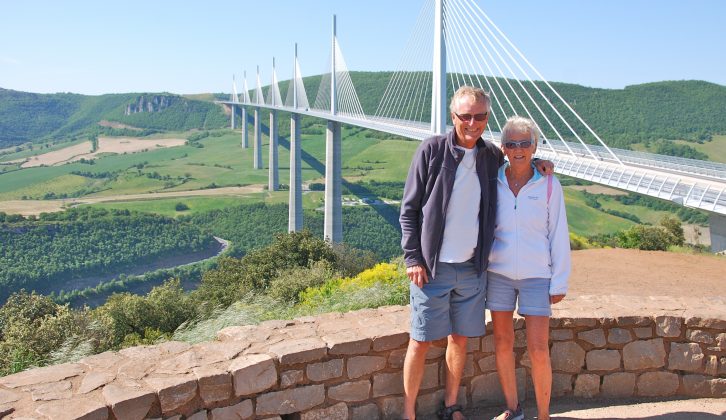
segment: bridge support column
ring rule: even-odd
[[[241,107],[241,117],[242,123],[241,121],[242,126],[241,127],[242,131],[241,136],[241,148],[246,149],[249,147],[248,142],[248,130],[247,115],[247,111],[245,107]]]
[[[726,216],[715,213],[710,213],[709,222],[709,228],[711,243],[711,249],[713,253],[726,251]]]
[[[235,127],[236,121],[235,123],[236,111],[237,107],[233,105],[232,104],[231,109],[230,127],[233,131],[235,128]]]
[[[261,132],[260,115],[260,111],[257,106],[254,110],[254,130],[253,153],[253,169],[262,169],[262,153]]]
[[[326,144],[325,204],[324,227],[324,238],[329,241],[335,243],[341,243],[343,238],[342,225],[342,167],[341,144],[341,125],[339,122],[327,121]]]
[[[291,113],[290,127],[291,131],[290,140],[290,162],[289,199],[289,219],[288,232],[294,232],[302,230],[303,223],[302,200],[301,171],[301,154],[300,121],[300,114]]]
[[[279,188],[278,161],[278,154],[277,111],[271,109],[270,114],[269,139],[268,172],[268,191],[277,191]]]

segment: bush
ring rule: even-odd
[[[619,247],[628,248],[634,248],[642,250],[655,250],[666,251],[671,243],[672,236],[663,228],[651,226],[637,225],[627,230],[623,231],[618,234],[617,242]]]
[[[317,287],[332,279],[336,274],[334,268],[330,262],[324,260],[315,262],[311,267],[296,267],[284,270],[277,275],[270,283],[267,294],[274,299],[278,299],[286,302],[297,303],[301,292],[311,287]]]
[[[175,205],[175,210],[178,211],[185,211],[189,210],[189,208],[185,203],[181,202],[180,202]]]

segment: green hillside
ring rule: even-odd
[[[46,141],[50,139],[64,139],[85,133],[108,132],[114,129],[98,126],[99,121],[109,121],[145,130],[160,131],[220,128],[228,124],[228,118],[220,107],[210,103],[215,99],[229,99],[229,94],[203,94],[181,96],[165,93],[136,93],[89,96],[66,93],[52,94],[37,94],[0,89],[0,149],[28,141]],[[551,83],[559,93],[610,146],[628,148],[633,144],[660,140],[683,140],[689,143],[676,150],[665,148],[659,152],[694,157],[687,148],[712,140],[713,136],[726,134],[726,119],[723,114],[726,104],[726,87],[703,81],[665,81],[629,86],[623,89],[602,89],[564,83]],[[351,77],[364,111],[371,116],[375,113],[391,77],[392,72],[351,72]],[[537,82],[538,86],[559,111],[588,142],[595,140],[587,131],[555,97],[542,82]],[[562,135],[572,135],[545,100],[539,98],[537,102]],[[314,104],[322,76],[305,77],[304,82],[309,102]],[[528,108],[535,109],[516,81],[509,80]],[[141,104],[145,111],[128,114],[127,107]],[[163,106],[148,113],[146,105],[164,101]],[[289,81],[282,81],[279,87],[285,98]],[[425,106],[422,119],[428,120],[429,109]],[[546,135],[553,136],[554,131],[546,127]],[[431,92],[421,92],[422,98],[428,98]],[[508,85],[502,78],[500,85]],[[262,91],[267,96],[267,86]],[[449,96],[453,93],[449,85]]]
[[[80,135],[97,134],[125,134],[144,135],[154,131],[165,131],[220,128],[227,124],[228,118],[220,107],[208,101],[203,101],[166,93],[158,94],[136,93],[90,96],[66,93],[52,94],[38,94],[14,91],[0,88],[0,149],[26,142],[46,142],[50,140],[69,140]],[[132,127],[133,129],[114,128],[110,126],[100,126],[100,122],[110,122]],[[135,111],[126,116],[130,106]]]

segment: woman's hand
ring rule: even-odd
[[[562,295],[552,295],[550,296],[550,300],[551,304],[556,304],[558,303],[564,299],[566,295],[564,294],[560,294]]]

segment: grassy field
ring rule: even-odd
[[[41,198],[47,193],[70,194],[80,191],[92,191],[87,197],[106,197],[153,192],[199,190],[204,188],[259,184],[267,185],[269,138],[262,134],[262,155],[264,169],[258,170],[252,168],[253,148],[242,149],[240,131],[221,130],[218,137],[211,136],[198,141],[203,147],[187,145],[131,154],[103,156],[92,165],[76,163],[52,167],[28,168],[0,176],[0,200],[18,199],[22,197]],[[343,177],[346,182],[367,181],[393,181],[402,182],[405,178],[411,158],[419,142],[400,139],[381,140],[370,136],[367,131],[344,125],[342,135]],[[289,194],[287,190],[252,194],[243,197],[229,196],[171,198],[137,201],[117,201],[93,204],[97,207],[146,211],[171,216],[201,212],[250,202],[287,203]],[[584,235],[615,232],[632,226],[634,222],[587,207],[582,192],[565,188],[570,227],[573,232]],[[304,182],[324,182],[325,134],[314,135],[302,134],[302,176]],[[667,213],[636,206],[625,206],[610,198],[603,198],[599,200],[605,209],[618,210],[636,215],[645,223],[655,224]],[[279,153],[279,183],[289,184],[289,136],[281,129]],[[323,192],[306,192],[303,196],[303,206],[307,209],[320,208],[323,204]],[[90,178],[71,174],[72,171],[114,174],[113,178]],[[181,202],[190,209],[179,213],[174,207]],[[172,133],[168,136],[183,137],[190,133]],[[713,141],[726,143],[726,136]]]
[[[702,144],[680,140],[675,140],[674,143],[689,146],[704,154],[708,155],[709,160],[717,162],[726,163],[726,135],[714,135],[711,141],[705,142]],[[633,150],[653,152],[649,149],[642,144],[633,144],[632,146]]]

